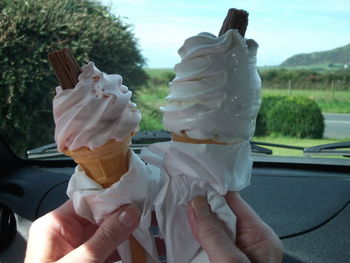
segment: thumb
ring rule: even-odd
[[[207,254],[211,262],[236,262],[238,263],[249,262],[245,255],[236,247],[229,237],[222,222],[211,211],[207,201],[206,197],[197,196],[192,200],[188,206],[189,221],[193,235],[203,248]]]
[[[81,262],[94,263],[103,262],[112,254],[115,249],[129,237],[136,228],[138,226],[141,214],[140,210],[135,205],[129,205],[120,208],[106,219],[100,226],[92,237],[85,243],[61,259],[64,262]]]

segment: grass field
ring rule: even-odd
[[[350,113],[350,91],[337,91],[335,87],[333,93],[330,89],[326,90],[305,90],[291,89],[291,96],[304,96],[314,100],[319,106],[323,112],[334,113]],[[150,97],[149,99],[154,103],[156,103],[156,105],[164,103],[164,98],[168,92],[166,85],[158,86],[150,85],[147,89],[142,91],[143,95],[147,97],[146,93],[149,93]],[[169,73],[175,72],[171,69],[161,68],[156,69],[145,69],[148,75],[153,78],[157,78],[162,79]],[[269,89],[263,82],[263,87],[262,91],[264,96],[273,95],[284,95],[289,96],[289,89]]]
[[[165,98],[168,93],[168,87],[165,85],[156,86],[144,87],[136,91],[136,102],[139,108],[142,113],[142,119],[140,123],[140,130],[159,130],[164,129],[162,123],[162,114],[158,108],[165,105]]]
[[[170,72],[174,72],[174,70],[167,68],[145,68],[146,73],[151,77],[156,77],[160,78],[164,76],[165,74]]]
[[[334,91],[334,94],[330,91],[318,90],[291,90],[291,96],[304,96],[314,100],[319,106],[323,112],[336,113],[350,113],[350,91]],[[263,96],[272,95],[282,95],[289,96],[289,92],[286,88],[285,90],[279,89],[274,89],[262,88]]]

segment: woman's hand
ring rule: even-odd
[[[120,208],[112,214],[99,226],[94,225],[76,214],[71,201],[68,201],[60,207],[35,221],[31,226],[29,235],[25,263],[40,262],[50,263],[53,262],[80,262],[93,263],[109,261],[113,262],[119,258],[115,249],[135,230],[138,225],[141,213],[137,207],[132,205],[127,205]]]
[[[282,243],[272,229],[264,223],[247,203],[241,198],[237,192],[230,192],[225,197],[228,204],[237,218],[236,235],[236,243],[232,242],[229,237],[222,222],[212,213],[205,197],[195,197],[191,202],[188,207],[189,218],[192,231],[196,239],[207,253],[209,258],[212,263],[244,263],[248,262],[267,263],[278,263],[282,261],[283,254]]]

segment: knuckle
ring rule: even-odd
[[[107,244],[112,243],[118,243],[119,239],[120,239],[121,233],[117,233],[117,231],[112,231],[114,230],[110,228],[105,226],[102,226],[99,233],[100,241]]]
[[[199,229],[199,235],[201,239],[211,239],[215,238],[224,234],[224,230],[223,229],[220,225],[216,224],[214,224],[209,226],[208,226],[204,228]]]

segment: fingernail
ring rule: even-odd
[[[192,199],[191,204],[192,207],[197,218],[203,218],[208,216],[212,213],[211,212],[209,205],[208,205],[206,197],[202,196],[197,196]]]
[[[121,223],[126,227],[128,228],[134,225],[139,221],[141,213],[139,209],[135,206],[133,205],[129,205],[119,216],[118,218]]]

